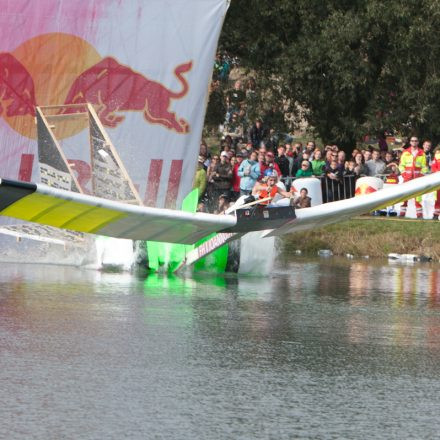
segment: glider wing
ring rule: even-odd
[[[142,207],[54,188],[41,184],[26,183],[8,180],[0,178],[0,215],[16,218],[23,220],[75,231],[136,240],[148,240],[187,244],[193,244],[202,238],[214,232],[233,227],[236,223],[236,217],[227,215],[217,215],[201,213],[191,213],[167,209]]]

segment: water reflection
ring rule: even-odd
[[[52,438],[55,431],[57,438],[331,438],[433,437],[440,427],[431,404],[438,398],[440,366],[439,264],[395,265],[384,261],[290,258],[280,257],[278,265],[269,276],[213,275],[173,276],[153,275],[143,278],[124,274],[108,274],[63,267],[4,265],[0,275],[0,385],[6,413],[0,426],[0,438]],[[60,423],[67,411],[71,416],[71,423]]]
[[[417,264],[414,263],[404,264],[393,262],[385,263],[381,265],[377,263],[369,263],[361,261],[359,262],[353,262],[350,266],[349,293],[353,300],[352,304],[355,304],[357,299],[373,294],[380,294],[386,298],[391,295],[393,299],[393,304],[397,307],[401,307],[407,305],[415,305],[419,304],[431,307],[438,307],[440,298],[440,271],[438,265],[425,263]]]

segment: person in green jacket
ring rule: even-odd
[[[311,177],[314,175],[313,174],[310,163],[308,160],[303,160],[301,163],[301,168],[297,171],[296,175],[297,179],[299,177]]]
[[[322,176],[324,173],[325,164],[326,164],[324,160],[322,160],[322,152],[318,149],[314,151],[313,159],[311,162],[312,172],[314,176]]]
[[[205,192],[207,184],[207,175],[206,171],[204,167],[204,162],[206,158],[203,156],[199,156],[198,160],[198,164],[196,172],[194,179],[193,189],[198,188],[199,190],[199,201],[201,200]]]

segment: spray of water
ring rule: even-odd
[[[277,253],[276,246],[275,237],[261,238],[262,231],[248,233],[241,238],[241,249],[239,273],[245,274],[268,275],[272,270]]]
[[[136,256],[135,253],[132,240],[103,237],[100,236],[96,238],[96,269],[104,269],[108,268],[112,269],[129,270],[131,269],[135,261]]]

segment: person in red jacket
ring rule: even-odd
[[[266,164],[266,168],[263,173],[265,176],[269,174],[268,173],[267,169],[269,169],[276,172],[278,176],[282,176],[282,174],[278,164],[275,161],[275,157],[273,153],[269,151],[270,152],[266,152],[265,157]]]
[[[240,166],[240,165],[243,161],[243,157],[242,153],[237,153],[236,158],[236,162],[233,167],[232,188],[232,196],[230,200],[235,201],[239,198],[240,194],[240,184],[241,178],[238,174],[238,170]]]
[[[440,147],[437,147],[434,152],[434,157],[431,164],[431,171],[434,172],[439,172],[440,170]],[[434,211],[433,220],[437,220],[439,219],[440,211],[440,190],[436,190],[436,198],[434,207]]]
[[[403,178],[403,181],[406,182],[422,176],[428,172],[426,158],[423,149],[419,148],[419,142],[417,137],[411,135],[410,142],[410,147],[403,152],[400,159],[399,170]],[[420,199],[416,198],[415,202],[417,218],[422,219],[423,217],[423,211]],[[407,200],[401,205],[400,217],[404,217],[406,214],[408,201]]]

